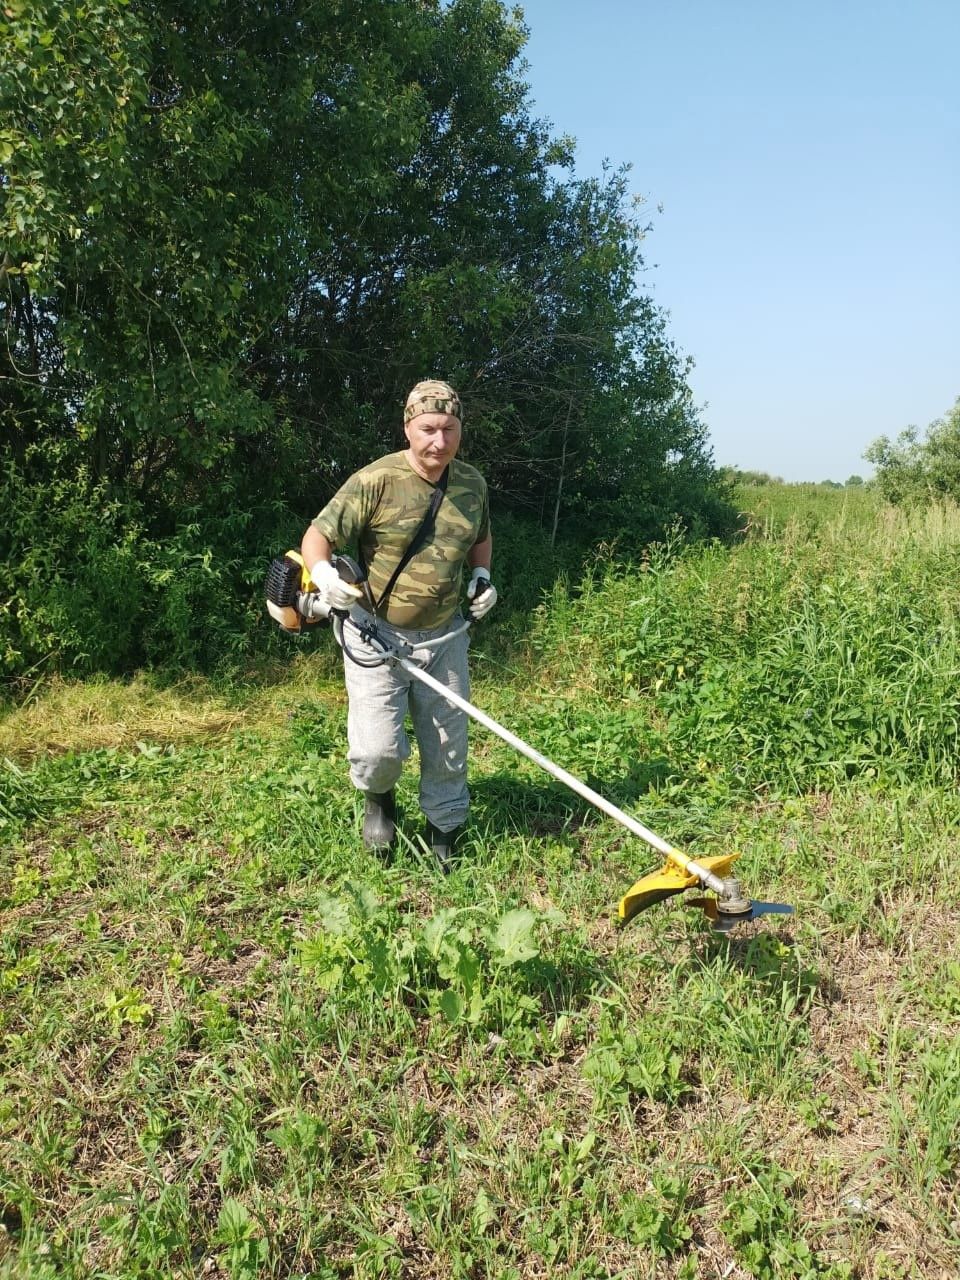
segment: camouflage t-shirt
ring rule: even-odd
[[[414,471],[402,450],[381,458],[353,474],[312,522],[337,551],[357,544],[366,563],[371,589],[377,601],[429,509],[435,486]],[[456,458],[449,465],[448,484],[430,536],[401,573],[382,612],[392,625],[419,630],[437,628],[449,620],[458,607],[463,564],[471,547],[489,535],[489,508],[486,482],[475,468]]]

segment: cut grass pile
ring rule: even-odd
[[[288,683],[241,687],[55,686],[3,721],[0,989],[0,1275],[7,1277],[540,1277],[771,1277],[890,1280],[960,1274],[960,981],[957,788],[947,782],[952,639],[918,650],[910,620],[932,597],[945,627],[956,584],[948,566],[960,540],[947,518],[938,537],[813,524],[735,548],[657,553],[640,572],[593,578],[579,594],[557,591],[508,671],[479,643],[476,702],[692,853],[742,849],[742,876],[753,894],[793,902],[797,916],[758,922],[722,939],[678,899],[652,909],[621,933],[611,923],[617,898],[655,856],[479,729],[473,734],[473,824],[460,870],[440,878],[416,838],[415,769],[403,777],[406,843],[389,869],[364,853],[344,763],[344,704],[328,653],[299,659]],[[831,714],[851,680],[890,700],[893,727],[873,741]],[[818,749],[782,714],[772,741],[767,719],[792,689],[810,689]],[[906,690],[942,703],[924,755]],[[822,626],[804,604],[844,586]],[[752,679],[732,681],[738,652]]]
[[[55,753],[131,748],[141,741],[174,745],[216,739],[238,728],[244,720],[244,710],[228,706],[203,681],[186,681],[168,688],[159,688],[142,675],[126,683],[93,680],[83,683],[56,680],[35,689],[34,694],[0,720],[0,757],[16,758],[22,762]]]

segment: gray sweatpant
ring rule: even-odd
[[[463,824],[468,814],[467,760],[468,716],[397,666],[384,665],[363,669],[344,655],[345,680],[348,696],[348,754],[351,781],[361,791],[381,794],[392,790],[412,749],[403,723],[408,709],[420,753],[420,805],[427,819],[443,832]],[[460,696],[469,699],[468,638],[467,632],[436,649],[428,648],[411,655],[412,660]],[[386,640],[397,638],[412,643],[437,639],[463,623],[459,613],[449,623],[435,630],[419,631],[393,627],[379,620],[376,625]],[[376,652],[351,633],[349,646],[363,658]],[[356,609],[353,616],[362,621],[369,617]]]

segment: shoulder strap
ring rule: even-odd
[[[377,603],[378,614],[388,599],[400,575],[414,555],[421,549],[432,531],[439,508],[446,492],[449,473],[449,464],[444,470],[434,489],[428,509],[392,574]]]

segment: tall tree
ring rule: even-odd
[[[518,62],[527,33],[498,0],[189,0],[7,0],[0,12],[0,324],[0,415],[7,480],[35,540],[59,555],[57,501],[77,511],[70,537],[82,540],[81,503],[115,512],[116,537],[164,547],[180,538],[186,564],[213,555],[253,558],[272,510],[295,509],[300,519],[341,476],[389,442],[407,385],[430,372],[458,382],[468,407],[468,448],[489,470],[499,496],[561,533],[585,521],[623,525],[624,495],[638,537],[676,510],[692,523],[717,496],[708,451],[661,313],[637,288],[643,230],[630,207],[623,172],[586,184],[570,177],[571,149],[532,116]],[[28,515],[24,490],[45,494]],[[175,585],[155,575],[154,588],[171,594]]]

